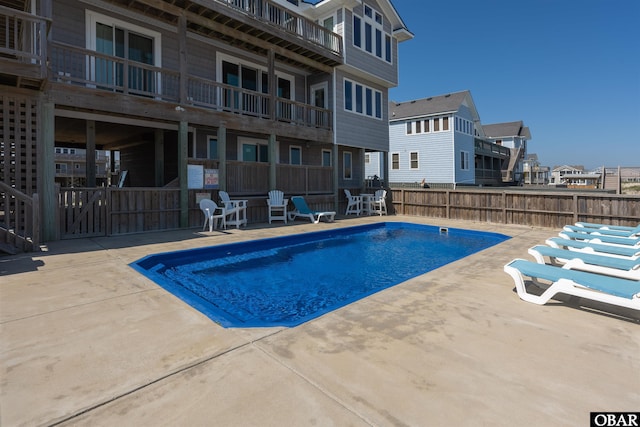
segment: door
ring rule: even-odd
[[[328,119],[329,120],[326,110],[328,105],[328,95],[327,97],[328,88],[327,83],[322,83],[320,84],[311,86],[311,101],[313,106],[319,108],[315,109],[312,109],[311,118],[312,123],[318,127],[329,127]]]

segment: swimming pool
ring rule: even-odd
[[[151,255],[132,263],[132,267],[224,327],[248,327],[295,326],[377,292],[499,243],[510,238],[502,234],[397,222],[388,222],[287,236]]]

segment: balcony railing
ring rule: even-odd
[[[240,10],[255,18],[277,26],[291,34],[313,43],[329,50],[336,55],[342,56],[342,44],[340,36],[308,19],[295,13],[288,9],[269,0],[215,0],[221,3],[224,3],[235,9]]]
[[[267,119],[290,122],[305,126],[331,129],[332,121],[331,111],[325,109],[283,98],[273,97],[268,94],[249,90],[194,76],[185,76],[187,92],[183,97],[180,92],[181,76],[179,72],[99,53],[94,51],[59,43],[51,43],[51,79],[55,82],[62,83],[100,90],[140,96],[152,99],[177,103],[184,99],[184,103],[199,107],[235,113]]]
[[[479,154],[492,154],[504,157],[510,157],[510,148],[506,147],[493,143],[476,139],[475,142],[475,152]]]
[[[48,24],[47,19],[4,6],[0,6],[0,58],[12,60],[17,63],[34,65],[42,67],[42,75],[44,78],[44,60],[46,56],[45,52]]]

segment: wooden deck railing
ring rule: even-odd
[[[186,94],[180,94],[181,74],[177,71],[171,70],[100,53],[95,51],[55,42],[51,44],[51,79],[56,82],[80,86],[93,89],[135,95],[168,102],[191,104],[195,106],[268,119],[289,122],[304,126],[332,129],[332,116],[330,110],[283,98],[271,97],[270,95],[190,75],[185,77],[187,82]]]
[[[31,197],[11,187],[3,182],[0,182],[0,242],[11,248],[15,248],[21,251],[35,251],[39,250],[40,238],[40,221],[38,196],[36,193]]]
[[[45,50],[48,24],[49,20],[41,17],[4,6],[0,6],[0,55],[4,58],[12,58],[19,62],[31,64],[43,65],[45,61]]]
[[[342,56],[342,43],[339,35],[307,18],[297,14],[290,10],[269,0],[215,0],[228,5],[233,8],[241,11],[258,20],[265,21],[282,29],[295,36],[327,49],[336,55]]]

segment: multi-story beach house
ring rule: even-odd
[[[265,198],[269,189],[281,189],[288,195],[304,194],[315,207],[336,209],[343,201],[342,188],[360,189],[364,179],[365,151],[388,151],[388,89],[398,84],[398,44],[413,37],[389,0],[324,0],[313,3],[295,0],[7,0],[0,5],[0,65],[1,163],[4,224],[12,221],[7,199],[16,200],[18,210],[34,210],[20,218],[31,218],[38,212],[58,212],[57,218],[40,214],[41,240],[89,233],[79,224],[89,220],[94,234],[108,234],[196,226],[202,219],[196,203],[199,192],[216,199],[218,189],[249,201],[249,221],[267,219]],[[65,188],[55,189],[55,147],[69,147],[85,150],[87,194],[68,196]],[[96,150],[116,152],[128,180],[123,188],[99,187],[95,168]],[[64,218],[66,206],[83,197],[97,209],[74,209],[84,217]],[[26,229],[28,224],[3,228]]]
[[[529,128],[523,124],[523,120],[511,122],[482,125],[484,133],[487,140],[497,145],[509,148],[510,152],[510,161],[502,171],[502,178],[504,182],[515,184],[524,184],[524,161],[527,157],[527,143],[531,138],[531,134]]]
[[[389,102],[389,130],[390,138],[388,180],[391,184],[416,184],[440,187],[454,187],[458,185],[482,185],[493,186],[502,185],[501,171],[508,162],[511,150],[493,143],[485,137],[478,112],[469,90],[403,102]],[[379,160],[373,155],[369,155],[367,173],[383,172],[379,168]]]

